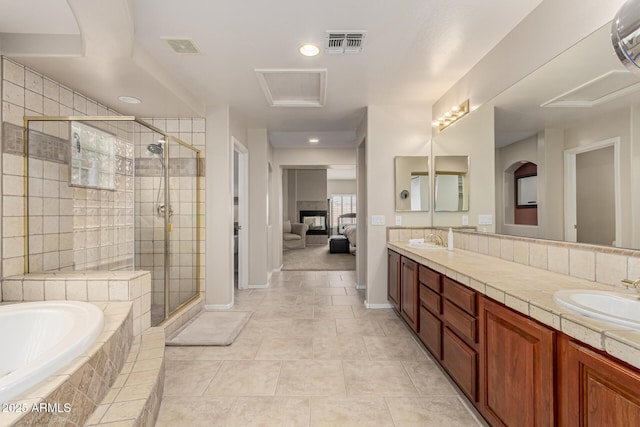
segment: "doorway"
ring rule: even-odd
[[[232,138],[233,152],[233,197],[234,205],[233,240],[234,257],[233,255],[234,288],[239,289],[248,289],[248,153],[247,149],[234,138]]]
[[[619,246],[621,239],[620,229],[621,219],[620,199],[619,146],[620,142],[619,138],[614,138],[579,147],[565,151],[565,236],[567,241],[610,246]]]

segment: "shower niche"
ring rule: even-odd
[[[145,270],[151,272],[152,281],[151,298],[152,326],[161,323],[180,307],[197,297],[200,291],[200,188],[203,177],[199,150],[183,141],[144,121],[129,116],[25,117],[25,138],[24,151],[27,176],[26,219],[28,237],[25,244],[25,269],[27,273],[108,271],[123,270]]]

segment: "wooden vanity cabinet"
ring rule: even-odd
[[[418,264],[412,260],[405,257],[401,257],[400,292],[400,313],[410,327],[415,333],[419,332],[419,307],[418,303],[419,299],[418,278]]]
[[[479,297],[479,321],[480,325],[479,338],[480,346],[479,389],[479,410],[492,426],[555,426],[554,365],[555,343],[555,331],[529,318],[485,297]]]
[[[396,310],[400,311],[400,281],[401,265],[400,263],[401,255],[394,251],[388,249],[388,278],[387,282],[388,288],[388,301],[393,305]]]
[[[476,402],[478,395],[478,345],[477,322],[477,292],[447,277],[442,278],[442,316],[443,322],[441,363],[472,402]]]
[[[612,359],[608,356],[579,343],[561,333],[558,342],[558,420],[560,426],[640,426],[640,371]]]
[[[423,343],[436,359],[440,360],[442,352],[442,323],[441,319],[442,307],[441,286],[442,288],[442,278],[441,274],[419,264],[419,321],[420,323],[418,336]]]

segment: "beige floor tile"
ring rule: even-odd
[[[165,374],[164,395],[169,396],[201,396],[219,369],[221,362],[217,361],[187,360],[167,360],[165,363]]]
[[[278,336],[291,336],[290,331],[295,322],[299,320],[287,319],[268,319],[256,320],[252,318],[246,325],[240,333],[239,338],[246,339],[261,339],[267,336],[277,337]]]
[[[402,363],[413,383],[420,395],[424,396],[437,395],[452,395],[456,397],[457,393],[446,376],[435,363],[431,361],[423,362],[408,362],[406,361]]]
[[[391,318],[387,319],[376,319],[383,330],[386,336],[401,337],[405,337],[407,338],[411,337],[411,333],[409,329],[401,319],[397,318]]]
[[[411,361],[426,361],[427,357],[424,352],[412,338],[402,337],[388,337],[367,336],[363,337],[367,350],[370,355],[372,360],[388,360]]]
[[[363,301],[366,295],[366,289],[360,289],[352,288],[348,287],[350,288],[345,288],[347,295],[356,296],[360,296]]]
[[[168,427],[185,426],[194,427],[225,426],[227,417],[233,406],[237,398],[224,398],[205,396],[206,397],[176,396],[165,396],[162,400],[157,422],[155,427]]]
[[[456,396],[432,396],[430,397],[415,398],[399,397],[387,397],[386,400],[396,426],[410,426],[439,427],[443,426],[452,427],[464,427],[477,426],[481,425],[476,420]]]
[[[332,301],[334,306],[363,306],[363,299],[358,296],[332,296]]]
[[[297,304],[302,305],[328,306],[333,304],[331,296],[325,295],[327,296],[319,295],[302,295],[297,298]],[[329,287],[325,289],[330,289]]]
[[[330,283],[328,280],[324,279],[306,279],[302,281],[300,286],[303,288],[328,288]]]
[[[363,338],[358,336],[338,336],[336,337],[319,337],[313,338],[313,355],[314,359],[322,359],[329,360],[333,359],[352,360],[366,360],[370,359],[369,354],[366,349]]]
[[[330,319],[297,319],[292,321],[292,325],[284,332],[289,336],[300,336],[323,337],[337,336],[336,327],[336,320]]]
[[[298,297],[297,295],[284,294],[282,295],[271,295],[267,297],[263,298],[262,303],[261,301],[260,306],[276,306],[291,305],[295,305],[297,301]]]
[[[288,360],[309,359],[313,358],[312,337],[265,337],[255,357],[256,360]]]
[[[362,336],[366,335],[371,336],[385,336],[384,332],[377,321],[372,319],[336,319],[337,333],[339,335],[357,335]]]
[[[347,294],[346,288],[316,288],[315,291],[315,295],[321,296],[322,295],[327,296],[338,295],[342,296]]]
[[[393,420],[385,402],[383,397],[350,397],[346,398],[336,397],[314,397],[311,401],[311,426],[314,427],[375,427],[394,426]]]
[[[249,336],[247,337],[238,337],[230,346],[212,346],[202,347],[202,351],[198,353],[194,360],[238,360],[253,359],[255,356],[261,344],[263,338],[258,339],[254,337]]]
[[[355,288],[356,284],[355,279],[337,280],[331,279],[329,282],[329,287],[351,288]]]
[[[238,399],[236,403],[230,412],[226,420],[225,426],[232,427],[250,427],[255,426],[268,427],[272,426],[305,427],[309,425],[310,402],[308,398],[292,397],[271,397],[269,398],[243,397]]]
[[[327,319],[350,318],[355,318],[352,309],[351,311],[351,306],[315,306],[313,313],[314,318],[319,319]]]
[[[273,396],[275,393],[282,362],[280,361],[270,361],[245,360],[241,361],[224,361],[217,372],[215,376],[204,393],[205,395],[226,396]]]
[[[344,360],[343,365],[348,396],[417,396],[417,391],[401,363],[397,361],[348,361]]]
[[[204,351],[204,347],[191,347],[193,346],[185,347],[179,347],[169,346],[165,348],[165,356],[166,360],[194,360]]]
[[[313,318],[314,306],[298,305],[282,306],[284,305],[275,305],[273,306],[260,306],[259,310],[255,311],[252,317],[257,320],[268,319],[308,319]]]
[[[396,313],[393,309],[369,309],[362,305],[353,305],[352,308],[355,318],[366,318],[368,317],[378,319],[398,319],[398,315]]]
[[[277,395],[282,396],[325,396],[346,395],[342,363],[340,360],[293,360],[291,361],[284,361],[278,382]]]

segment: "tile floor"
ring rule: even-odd
[[[304,272],[288,271],[274,274],[267,289],[236,291],[234,310],[253,311],[252,318],[234,343],[227,347],[167,347],[165,388],[157,426],[377,426],[469,426],[486,425],[470,411],[448,379],[417,342],[404,324],[391,309],[367,310],[363,304],[364,293],[355,289],[355,272]]]

